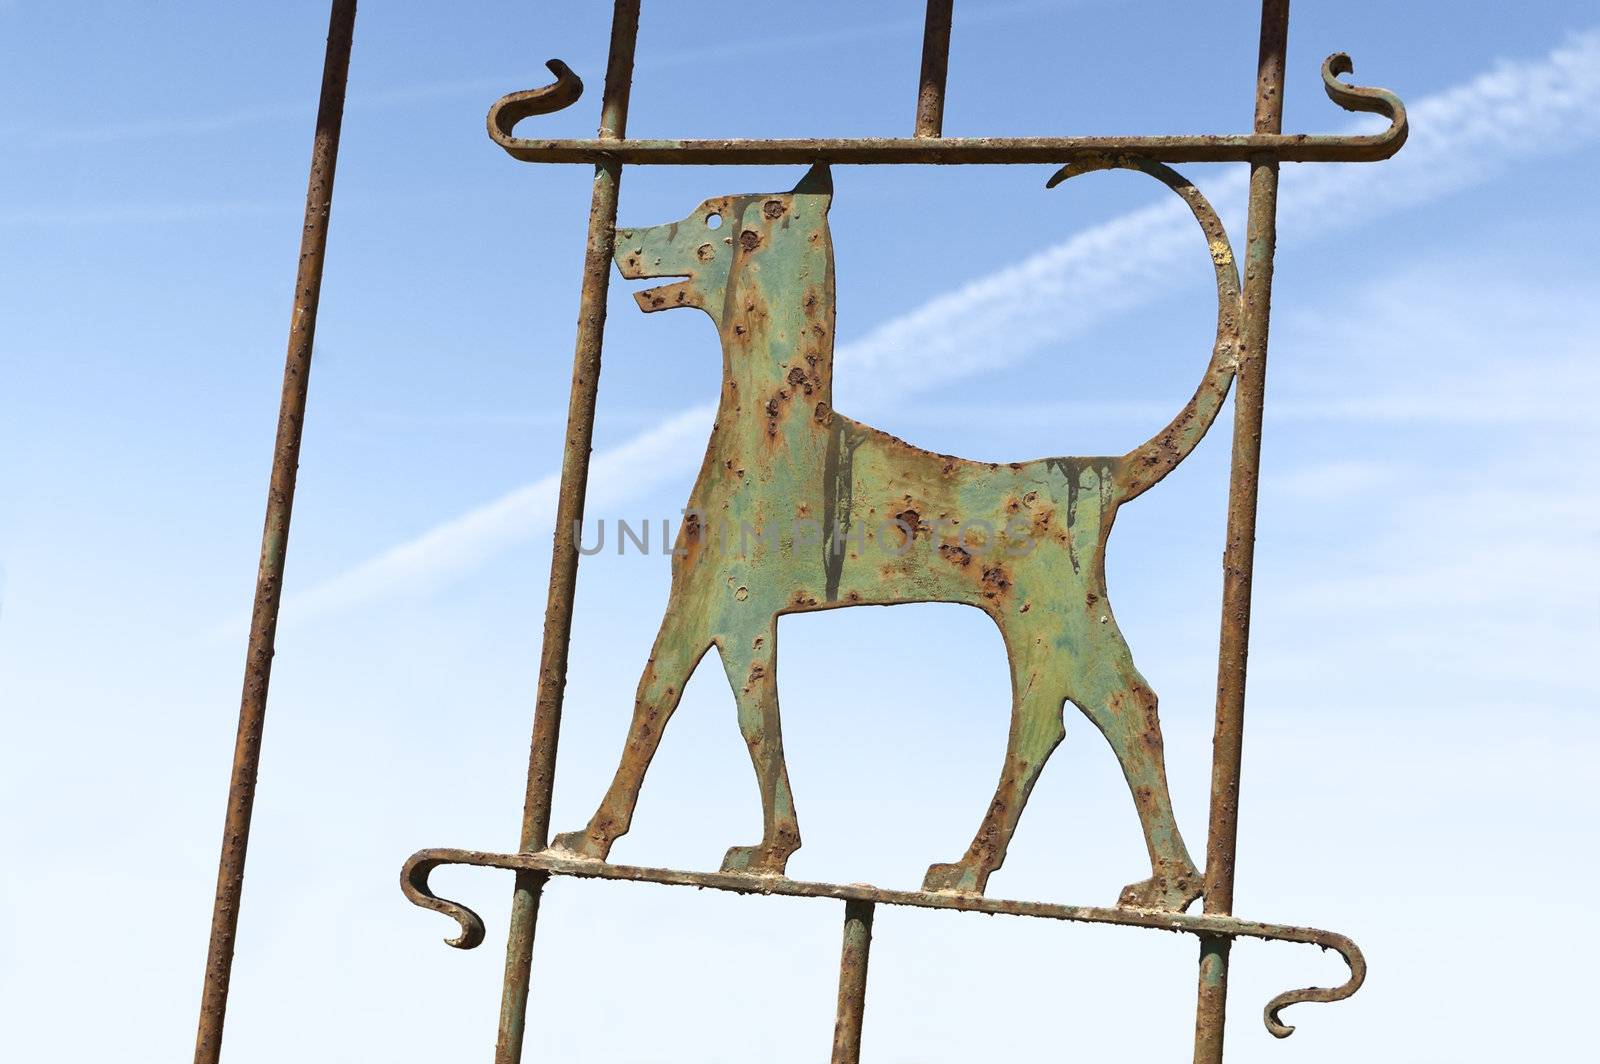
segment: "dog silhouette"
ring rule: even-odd
[[[1218,415],[1237,367],[1240,288],[1231,246],[1211,206],[1190,183],[1162,164],[1107,156],[1076,163],[1059,172],[1050,184],[1089,170],[1138,169],[1160,180],[1185,200],[1205,234],[1215,270],[1219,301],[1216,343],[1196,394],[1161,433],[1123,456],[1048,458],[1005,464],[975,462],[923,450],[833,410],[831,390],[835,327],[834,258],[827,217],[833,193],[830,171],[819,164],[788,193],[710,198],[680,222],[616,232],[615,262],[624,278],[682,278],[635,295],[643,311],[696,307],[713,318],[721,340],[724,373],[715,423],[675,547],[669,605],[640,682],[621,765],[587,827],[555,838],[553,850],[602,860],[630,824],[646,769],[690,676],[710,647],[716,647],[736,698],[738,723],[755,769],[764,816],[761,842],[729,849],[722,870],[780,876],[801,839],[783,753],[776,668],[777,620],[781,615],[859,605],[946,601],[978,607],[996,622],[1005,642],[1012,679],[1012,713],[1006,754],[995,793],[964,856],[929,868],[923,890],[981,893],[1002,861],[1031,789],[1064,734],[1063,712],[1069,700],[1098,727],[1119,759],[1141,821],[1152,875],[1123,889],[1119,905],[1181,912],[1200,895],[1203,884],[1174,821],[1155,694],[1139,673],[1111,611],[1103,574],[1107,542],[1118,508],[1156,483],[1190,453]]]

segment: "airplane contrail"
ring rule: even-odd
[[[1131,211],[946,293],[883,323],[836,351],[836,378],[869,408],[994,368],[996,351],[984,339],[1003,332],[1008,340],[1004,356],[1016,361],[1160,295],[1187,275],[1172,268],[1193,252],[1193,221],[1176,200]],[[1396,158],[1376,166],[1284,167],[1280,229],[1291,239],[1304,239],[1343,229],[1494,177],[1516,163],[1589,141],[1600,131],[1600,28],[1577,33],[1539,59],[1501,62],[1488,72],[1410,105],[1411,138]],[[551,525],[559,478],[551,473],[408,540],[286,599],[284,610],[296,620],[344,609],[394,591],[435,589]],[[594,454],[589,481],[590,506],[615,506],[697,466],[715,409],[709,402],[682,410],[636,436]],[[1208,183],[1223,215],[1235,220],[1242,212],[1243,174]]]

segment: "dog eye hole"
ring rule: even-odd
[[[706,219],[706,224],[709,229],[714,230],[719,228],[722,220],[720,214],[716,212],[711,212]]]

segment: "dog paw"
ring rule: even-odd
[[[780,849],[754,845],[732,847],[727,851],[721,866],[721,872],[777,876],[783,876],[789,854]]]
[[[1191,866],[1160,872],[1150,878],[1124,887],[1119,897],[1118,907],[1169,912],[1182,912],[1203,894],[1203,876]]]
[[[956,863],[931,865],[924,879],[922,890],[932,893],[961,893],[982,894],[986,884],[987,873],[974,864],[960,862]]]
[[[558,834],[549,845],[548,849],[574,857],[596,860],[605,860],[609,850],[609,843],[597,838],[586,829]]]

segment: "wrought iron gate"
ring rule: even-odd
[[[1200,942],[1195,1062],[1221,1061],[1230,945],[1240,935],[1335,949],[1350,967],[1342,986],[1288,990],[1265,1004],[1264,1023],[1275,1036],[1291,1034],[1280,1013],[1291,1003],[1341,1000],[1359,989],[1367,968],[1357,945],[1335,932],[1242,919],[1232,914],[1241,746],[1267,340],[1280,163],[1381,161],[1399,150],[1408,132],[1403,104],[1391,92],[1346,84],[1350,58],[1336,53],[1321,68],[1326,94],[1342,108],[1387,116],[1389,128],[1372,136],[1283,134],[1282,111],[1288,0],[1263,0],[1253,133],[1213,136],[943,138],[941,132],[953,0],[928,0],[913,137],[771,140],[634,140],[625,135],[640,0],[616,0],[597,137],[549,140],[516,136],[519,121],[573,105],[584,87],[563,62],[550,60],[554,84],[504,97],[489,110],[489,136],[515,160],[593,164],[595,172],[522,833],[516,853],[427,848],[409,858],[401,875],[407,898],[458,923],[453,947],[475,948],[486,932],[476,913],[431,891],[429,873],[446,863],[506,869],[516,874],[495,1061],[521,1061],[536,922],[543,888],[551,876],[639,881],[843,902],[843,932],[833,1061],[858,1061],[874,911],[879,904],[960,910],[1193,933]],[[1155,177],[1184,199],[1203,231],[1215,270],[1220,308],[1210,364],[1194,397],[1161,433],[1125,456],[992,466],[922,452],[831,410],[832,261],[826,226],[830,165],[1060,164],[1052,184],[1088,170],[1129,168]],[[920,891],[797,881],[782,872],[799,840],[782,759],[770,641],[777,615],[864,602],[964,601],[984,609],[1006,630],[1015,675],[1055,682],[1055,693],[1102,685],[1092,715],[1121,760],[1151,848],[1152,874],[1108,907],[988,898],[983,892],[1053,740],[1048,696],[1036,717],[1018,693],[1011,745],[996,797],[965,857],[931,869]],[[644,311],[694,305],[714,317],[725,349],[757,369],[725,386],[724,410],[750,432],[742,437],[719,422],[674,558],[674,597],[641,686],[630,740],[607,798],[586,827],[551,840],[550,816],[609,279],[614,261],[624,276],[682,278],[637,296]],[[1236,387],[1209,823],[1203,875],[1192,866],[1170,815],[1154,704],[1099,600],[1098,555],[1117,505],[1151,487],[1187,455],[1216,416],[1230,387]],[[686,871],[609,863],[610,842],[626,830],[650,756],[687,677],[709,645],[725,659],[762,791],[765,832],[760,845],[733,848],[720,872]],[[299,423],[288,384],[278,459],[291,432],[287,492],[276,471],[236,764],[197,1061],[216,1060],[248,822],[272,634]],[[625,165],[810,164],[810,174],[790,191],[709,199],[682,221],[641,231],[616,229],[619,184]],[[1246,244],[1241,271],[1222,225],[1202,195],[1169,164],[1232,161],[1250,166]],[[811,511],[813,504],[831,522],[815,544],[786,539],[752,555],[714,551],[713,522]],[[1047,547],[1031,563],[984,563],[940,532],[960,524],[954,500],[1006,521]],[[335,144],[344,70],[334,45],[355,4],[336,2],[319,142]],[[307,236],[316,268],[307,287],[312,325],[332,171],[331,154],[320,193],[315,166]],[[1029,658],[1011,639],[1043,618],[1058,624],[1073,652]],[[836,536],[840,525],[893,550],[894,561],[869,572]],[[1037,573],[1080,574],[1068,604],[1029,579]],[[303,410],[304,382],[292,332],[290,368]],[[1007,471],[1027,468],[1030,490]]]

